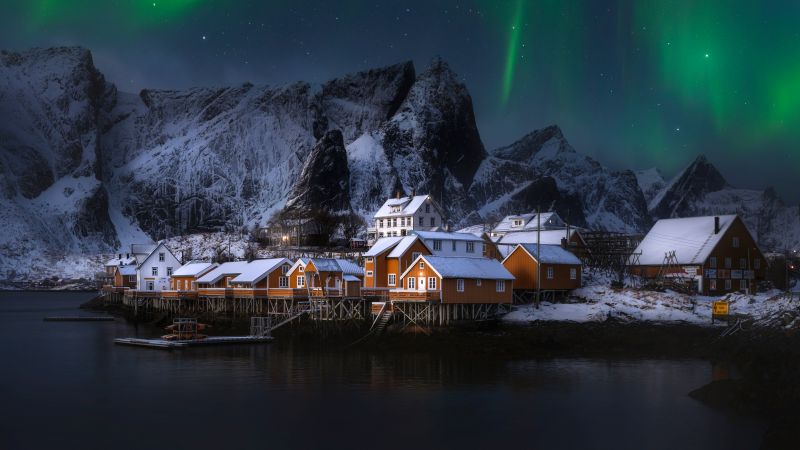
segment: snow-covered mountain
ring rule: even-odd
[[[652,199],[649,206],[650,213],[656,219],[672,217],[724,214],[737,214],[741,216],[761,246],[771,250],[800,249],[800,206],[785,206],[782,200],[772,188],[768,188],[764,191],[732,187],[707,158],[701,155],[663,187]]]
[[[0,280],[77,272],[66,269],[81,255],[110,253],[129,243],[195,233],[245,228],[264,224],[280,211],[324,208],[341,212],[354,211],[368,218],[395,190],[429,192],[442,204],[452,225],[464,226],[488,221],[508,213],[554,208],[572,224],[618,231],[646,231],[652,218],[696,210],[710,199],[727,202],[729,208],[757,204],[771,215],[770,225],[758,224],[765,240],[777,237],[776,228],[796,226],[797,216],[770,190],[757,198],[731,188],[711,171],[692,171],[707,182],[673,180],[659,191],[659,175],[611,170],[573,149],[556,125],[535,131],[509,145],[487,152],[481,140],[468,90],[444,61],[437,59],[418,74],[410,61],[352,74],[320,84],[299,82],[278,86],[257,86],[246,82],[238,86],[176,90],[146,89],[137,94],[120,92],[94,67],[90,52],[80,48],[56,48],[0,53],[0,228]]]
[[[649,204],[652,200],[665,186],[666,182],[662,174],[658,168],[653,167],[653,168],[635,171],[636,178],[646,200]]]

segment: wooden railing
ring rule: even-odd
[[[399,290],[389,290],[389,299],[393,301],[436,301],[440,300],[440,291]]]
[[[269,290],[269,296],[273,298],[308,298],[308,290],[305,288],[274,288]]]
[[[361,296],[366,297],[377,297],[383,299],[388,298],[389,288],[369,288],[361,287]]]

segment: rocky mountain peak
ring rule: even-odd
[[[687,209],[689,205],[710,193],[719,191],[730,186],[718,170],[704,155],[700,155],[681,172],[676,175],[666,186],[666,187],[651,200],[649,208],[654,217],[658,218],[673,217],[684,215],[688,213]]]
[[[564,137],[563,133],[559,126],[555,125],[551,125],[544,128],[536,130],[522,137],[522,138],[511,144],[494,150],[492,154],[501,158],[520,161],[532,161],[533,157],[537,154],[544,148],[548,146],[560,151],[574,151]]]

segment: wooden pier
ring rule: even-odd
[[[52,317],[47,317],[43,318],[43,321],[54,322],[91,322],[110,321],[114,321],[116,318],[109,316],[56,316]]]
[[[202,339],[180,340],[173,341],[162,339],[124,338],[118,338],[113,341],[116,344],[158,349],[180,349],[190,347],[218,345],[266,343],[272,342],[273,338],[270,336],[215,336]]]

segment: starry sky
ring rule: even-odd
[[[0,48],[19,50],[34,46],[79,45],[92,49],[96,66],[123,91],[137,92],[143,88],[179,88],[202,85],[225,85],[245,82],[277,84],[300,80],[321,82],[341,74],[413,59],[419,73],[435,56],[441,56],[457,72],[472,94],[479,128],[488,150],[508,143],[537,128],[557,123],[575,148],[614,168],[640,169],[657,166],[669,177],[704,153],[734,186],[754,188],[774,186],[787,201],[798,203],[800,195],[795,179],[800,161],[800,1],[691,0],[615,1],[586,0],[338,1],[269,0],[259,1],[187,0],[5,0],[0,20]]]

